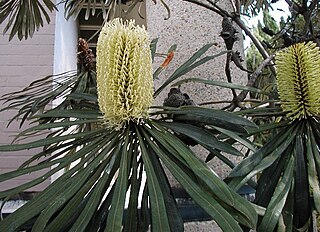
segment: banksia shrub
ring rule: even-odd
[[[281,102],[282,109],[288,112],[287,116],[293,120],[298,119],[306,118],[309,116],[317,116],[320,112],[320,50],[315,43],[309,42],[307,43],[301,43],[295,44],[281,51],[276,55],[277,77],[278,90]]]
[[[153,87],[152,66],[150,46],[150,41],[147,33],[144,27],[136,26],[132,20],[123,22],[122,19],[115,19],[105,24],[98,38],[97,51],[97,78],[98,100],[100,109],[104,115],[105,120],[112,126],[118,128],[125,126],[128,122],[133,121],[138,122],[139,120],[148,116],[148,112],[153,100]]]

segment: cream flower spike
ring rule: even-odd
[[[301,43],[295,44],[279,52],[276,56],[277,80],[278,90],[281,102],[282,109],[288,112],[287,116],[293,120],[305,118],[319,115],[320,111],[320,50],[315,43],[311,42],[306,43]]]
[[[148,116],[148,111],[153,101],[153,85],[152,66],[150,44],[150,40],[144,27],[136,26],[133,20],[123,22],[122,19],[117,18],[105,24],[99,36],[97,46],[97,78],[98,100],[99,106],[108,124],[118,129],[124,127],[128,122],[133,121],[137,122]]]

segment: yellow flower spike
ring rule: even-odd
[[[123,22],[122,19],[116,18],[110,22],[106,22],[99,36],[97,46],[97,78],[98,100],[100,109],[104,115],[105,120],[111,125],[119,129],[126,125],[130,121],[138,122],[139,120],[148,116],[148,111],[153,101],[153,85],[152,66],[150,45],[150,41],[147,33],[144,27],[136,26],[133,20]]]
[[[276,56],[277,80],[278,90],[281,102],[282,109],[288,112],[287,116],[293,120],[298,119],[307,118],[307,116],[317,116],[320,112],[320,50],[315,43],[311,42],[306,43],[301,43],[295,44],[279,52]]]

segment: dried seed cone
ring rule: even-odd
[[[147,33],[144,27],[136,26],[133,21],[127,21],[123,22],[122,19],[115,19],[105,24],[99,36],[97,47],[97,79],[98,99],[100,110],[102,111],[107,122],[116,128],[120,128],[126,125],[130,121],[137,121],[148,116],[148,111],[153,101],[153,85],[152,66],[150,46],[150,41]]]
[[[316,44],[311,42],[306,43],[301,43],[295,44],[281,51],[276,55],[277,77],[278,90],[283,110],[288,112],[287,116],[293,120],[298,119],[306,118],[309,116],[317,116],[320,112],[320,51]]]

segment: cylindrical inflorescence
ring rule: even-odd
[[[278,90],[281,102],[282,109],[288,112],[287,116],[293,120],[298,119],[306,118],[309,116],[317,116],[320,112],[320,50],[313,41],[306,43],[301,43],[295,44],[279,52],[276,56],[277,80]]]
[[[153,101],[153,87],[152,65],[150,45],[150,40],[144,27],[136,26],[133,20],[127,21],[117,18],[105,24],[99,36],[97,47],[97,78],[98,100],[100,109],[103,113],[104,117],[108,124],[117,128],[121,128],[126,125],[129,121],[133,121],[137,122],[143,118],[148,117],[148,111]]]

